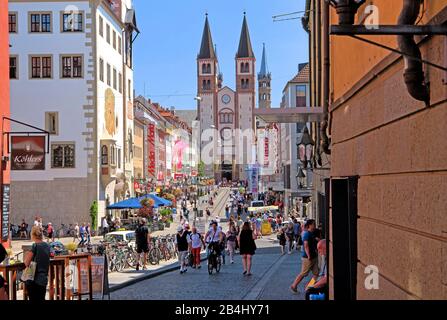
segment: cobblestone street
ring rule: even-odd
[[[301,267],[299,252],[295,251],[292,255],[280,256],[278,244],[274,242],[272,238],[257,239],[258,250],[253,258],[252,277],[242,276],[241,256],[236,256],[234,265],[229,265],[227,256],[227,264],[223,266],[219,274],[208,275],[205,261],[202,265],[202,269],[198,270],[189,268],[187,273],[182,275],[177,271],[164,274],[154,278],[140,282],[112,293],[110,299],[129,300],[274,300],[304,300],[304,293],[292,294],[288,288]],[[301,283],[299,292],[304,292],[304,288],[309,279]]]

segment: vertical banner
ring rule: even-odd
[[[269,131],[267,130],[265,130],[264,145],[264,167],[267,168],[269,167]]]
[[[259,167],[256,163],[255,165],[248,165],[247,168],[248,185],[248,189],[249,193],[252,193],[254,200],[257,200],[259,189],[258,191],[259,177]]]
[[[9,218],[10,210],[10,186],[9,184],[5,184],[4,186],[3,184],[2,197],[2,207],[1,224],[2,228],[1,231],[1,237],[2,241],[7,241],[9,237],[9,226],[10,216]]]
[[[149,124],[148,127],[148,135],[147,139],[148,143],[148,169],[149,175],[155,178],[156,168],[156,159],[155,138],[155,125],[153,124]]]

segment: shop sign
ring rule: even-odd
[[[11,136],[11,170],[45,170],[45,136]]]

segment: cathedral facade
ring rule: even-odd
[[[214,177],[217,181],[228,180],[246,180],[248,167],[256,163],[256,121],[253,113],[256,106],[256,87],[264,86],[259,97],[261,106],[269,106],[270,92],[265,86],[271,83],[264,78],[257,85],[256,78],[256,59],[252,47],[247,20],[245,13],[238,48],[235,58],[235,68],[236,86],[235,90],[223,84],[223,76],[220,72],[218,59],[215,47],[213,43],[208,17],[206,17],[200,50],[197,59],[197,84],[198,116],[200,135],[200,159],[205,165],[205,175]],[[261,67],[261,72],[266,69]]]

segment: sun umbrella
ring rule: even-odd
[[[111,205],[106,208],[109,209],[138,209],[142,208],[142,206],[139,199],[137,198],[131,198]]]
[[[153,200],[154,202],[154,207],[165,206],[171,206],[172,204],[172,202],[163,198],[160,197],[153,194],[147,194],[147,195],[140,197],[139,200],[145,199],[148,198]]]

